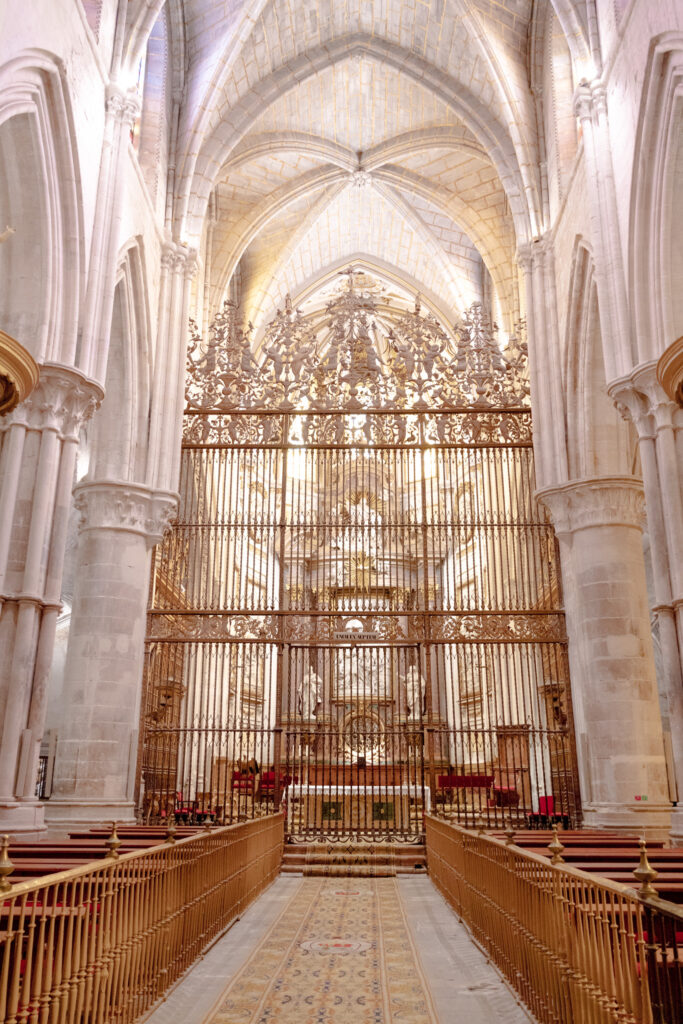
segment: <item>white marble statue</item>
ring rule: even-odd
[[[322,683],[320,678],[310,665],[298,683],[297,690],[297,710],[305,720],[309,720],[315,717],[317,708],[321,701],[322,697]]]
[[[426,683],[419,670],[416,665],[411,665],[406,672],[404,679],[406,698],[406,704],[409,715],[413,718],[419,718],[424,710],[424,703],[426,692]]]
[[[355,698],[368,698],[381,699],[389,696],[391,684],[391,674],[384,650],[366,647],[354,649],[342,649],[339,653],[339,667],[337,675],[336,695]]]

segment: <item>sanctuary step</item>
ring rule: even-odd
[[[300,844],[287,843],[284,849],[282,873],[309,876],[363,877],[393,877],[400,874],[426,874],[426,850],[424,844],[382,843],[322,843]]]

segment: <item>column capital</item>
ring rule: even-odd
[[[178,493],[156,490],[143,485],[111,480],[90,481],[86,479],[74,488],[74,505],[80,516],[79,531],[104,529],[137,534],[145,539],[149,548],[158,543],[169,529],[178,506]]]
[[[590,81],[585,79],[579,82],[574,94],[573,101],[574,115],[582,121],[595,121],[597,117],[607,112],[607,93],[605,85],[601,78],[596,78]]]
[[[590,82],[590,87],[592,95],[594,117],[599,118],[607,113],[607,90],[604,82],[602,78],[597,78]]]
[[[39,382],[28,398],[3,420],[3,427],[18,424],[35,431],[53,430],[64,440],[78,440],[80,429],[99,406],[104,396],[103,387],[73,367],[55,363],[45,363],[39,366]]]
[[[161,248],[161,267],[169,272],[183,274],[188,280],[193,277],[197,269],[197,250],[184,244],[171,241],[166,241]]]
[[[196,275],[198,264],[197,249],[184,245],[180,247],[179,256],[183,261],[182,271],[187,281],[190,280]]]
[[[611,476],[573,480],[561,485],[545,488],[537,492],[537,497],[549,510],[557,535],[568,535],[583,529],[602,526],[624,526],[641,529],[644,523],[645,509],[643,485],[639,479],[627,476]]]
[[[575,116],[581,121],[592,120],[593,108],[593,97],[589,82],[583,79],[576,88],[573,99],[573,111]]]
[[[140,115],[141,107],[140,99],[136,90],[125,90],[114,83],[110,83],[106,88],[105,105],[106,112],[130,131]]]
[[[638,366],[629,374],[611,381],[606,389],[623,418],[632,421],[638,430],[639,439],[653,438],[660,429],[673,426],[673,419],[678,407],[665,391],[658,379],[656,360]]]
[[[175,243],[171,242],[165,242],[161,244],[160,251],[160,263],[163,271],[173,271],[175,264],[176,250]]]
[[[518,244],[516,252],[516,259],[519,266],[523,273],[527,274],[531,274],[534,253],[533,252],[532,244],[528,242]]]
[[[517,262],[523,272],[528,273],[533,269],[534,264],[542,263],[549,255],[552,256],[554,252],[554,240],[551,233],[547,231],[542,234],[535,237],[529,241],[519,244],[516,251],[516,256]]]

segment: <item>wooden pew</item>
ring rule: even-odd
[[[55,843],[42,840],[35,842],[18,842],[11,845],[9,853],[14,869],[10,877],[11,883],[44,876],[106,858],[109,852],[107,841],[112,830],[103,831],[98,837],[87,833],[87,838]],[[164,835],[148,835],[122,839],[119,849],[119,853],[145,849],[161,844],[166,840]]]
[[[133,825],[129,826],[116,825],[119,836],[123,835],[142,838],[156,835],[165,836],[168,826],[164,825],[142,826]],[[89,839],[109,836],[112,828],[104,826],[82,831],[72,831],[68,833],[71,839]],[[176,835],[193,835],[202,831],[202,826],[191,826],[176,824]]]
[[[638,884],[633,874],[640,857],[639,836],[617,836],[612,833],[584,830],[560,831],[557,836],[564,847],[562,855],[564,862],[583,871],[637,888]],[[683,903],[683,847],[675,848],[665,846],[663,840],[648,841],[648,860],[658,875],[654,883],[660,897],[675,903]],[[550,859],[551,853],[548,848],[553,838],[552,831],[515,830],[514,844]],[[506,838],[504,831],[494,830],[492,834],[501,839]]]
[[[634,864],[634,855],[637,861],[639,854],[638,847],[617,847],[613,848],[583,847],[566,847],[562,854],[564,861],[581,867],[584,863],[591,863],[595,868],[588,868],[583,870],[592,870],[602,865]],[[683,848],[656,848],[651,850],[648,846],[648,858],[654,867],[658,865],[673,865],[680,864],[683,871]],[[552,856],[547,848],[533,851],[543,856]]]
[[[636,888],[639,884],[632,873],[638,864],[640,851],[636,845],[618,847],[604,846],[567,846],[562,854],[564,862],[581,870]],[[683,848],[665,848],[653,846],[648,845],[648,859],[652,868],[659,873],[653,884],[660,898],[676,903],[683,903]],[[550,851],[538,848],[534,852],[550,857]]]
[[[639,838],[635,837],[622,837],[591,835],[584,834],[580,832],[569,833],[559,830],[558,835],[559,840],[566,848],[581,847],[616,849],[626,847],[638,849]],[[552,831],[544,832],[522,833],[515,831],[515,844],[524,848],[536,851],[547,847],[552,842],[553,836]],[[664,840],[648,841],[648,849],[659,849],[664,848]],[[497,830],[489,833],[500,839],[505,839],[505,832]]]

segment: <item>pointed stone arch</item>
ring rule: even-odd
[[[574,0],[552,0],[552,5],[561,26],[574,61],[585,70],[591,59],[591,47],[588,35],[587,26],[582,16],[579,12],[578,5]]]
[[[192,239],[199,238],[205,209],[217,175],[234,149],[246,135],[257,116],[274,101],[328,65],[340,63],[355,55],[362,55],[393,67],[429,90],[454,109],[482,146],[495,167],[505,190],[520,238],[530,236],[531,216],[528,201],[529,186],[519,165],[514,144],[505,126],[496,121],[480,99],[462,89],[447,75],[407,49],[382,39],[358,33],[306,51],[274,71],[238,100],[230,110],[223,112],[195,159],[186,161],[179,183],[176,200],[175,229],[178,235]]]
[[[150,350],[150,312],[148,306],[142,239],[134,238],[122,249],[115,291],[105,381],[105,398],[92,423],[91,455],[89,476],[95,479],[145,482],[150,395],[151,355]]]
[[[634,469],[634,441],[628,424],[622,420],[606,389],[605,365],[593,257],[585,240],[579,237],[575,241],[567,317],[565,374],[567,401],[567,435],[569,479],[591,478],[612,475],[629,475]]]
[[[290,131],[275,132],[264,132],[250,135],[243,145],[237,147],[230,159],[225,164],[223,170],[229,171],[263,155],[281,152],[285,153],[294,151],[315,157],[326,163],[330,163],[348,172],[355,170],[358,164],[358,156],[350,148],[304,131]]]
[[[171,68],[172,48],[169,7],[165,4],[153,26],[147,41],[141,111],[140,118],[134,130],[134,143],[137,149],[139,163],[155,208],[163,215],[165,209],[167,176],[170,153],[170,140],[173,104],[172,95],[172,72]]]
[[[423,304],[437,319],[445,331],[450,332],[456,312],[445,307],[441,298],[433,293],[427,282],[418,280],[403,269],[399,272],[396,266],[388,263],[376,255],[363,252],[357,252],[339,259],[321,268],[315,275],[303,282],[291,296],[292,304],[295,308],[304,303],[347,268],[363,270],[383,280],[390,286],[397,286],[414,294],[420,293]],[[268,315],[272,316],[276,311],[272,309],[261,319],[261,325],[254,338],[254,349],[258,349],[268,322]]]
[[[635,150],[636,155],[631,196],[631,218],[629,275],[636,329],[637,363],[657,359],[668,346],[683,333],[683,297],[680,286],[683,268],[683,32],[665,33],[653,41],[644,81]]]
[[[0,248],[0,272],[3,282],[0,312],[3,328],[23,343],[39,363],[47,360],[71,364],[77,360],[77,333],[80,297],[83,291],[85,266],[82,201],[71,104],[64,65],[46,51],[27,51],[0,68],[0,162],[4,165],[0,190],[0,219],[15,231]]]
[[[393,204],[401,208],[403,218],[410,222],[409,205],[403,198],[414,193],[431,202],[449,215],[468,235],[481,255],[491,275],[501,302],[510,316],[514,317],[514,303],[511,291],[511,282],[504,278],[493,251],[495,242],[487,225],[456,195],[448,195],[443,188],[430,184],[428,180],[399,167],[387,166],[373,172],[378,190],[390,199]],[[266,202],[255,207],[238,227],[239,233],[232,244],[226,260],[213,286],[214,295],[220,301],[243,254],[262,229],[280,212],[297,199],[309,192],[321,193],[329,202],[347,182],[349,171],[342,170],[338,164],[326,164],[312,170],[272,193]],[[435,249],[436,263],[445,264],[445,257]],[[462,301],[463,308],[470,303]]]
[[[129,4],[126,21],[125,40],[123,46],[123,62],[124,72],[129,71],[135,67],[148,44],[149,38],[160,18],[165,15],[168,20],[172,71],[174,91],[178,91],[182,86],[185,64],[185,48],[184,15],[181,0],[133,0]]]

